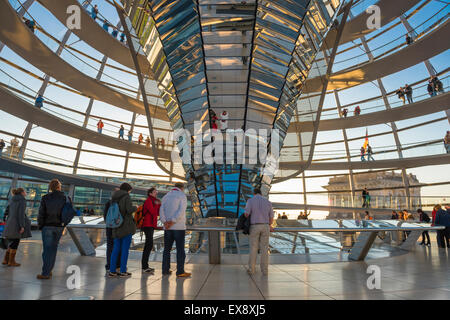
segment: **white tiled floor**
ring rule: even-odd
[[[17,260],[23,264],[20,268],[0,267],[0,300],[9,299],[66,299],[82,296],[92,296],[96,299],[147,299],[154,300],[195,299],[199,300],[210,299],[235,299],[254,300],[273,299],[277,300],[308,299],[327,300],[358,299],[393,300],[416,299],[450,299],[450,249],[437,249],[434,243],[432,248],[418,246],[414,252],[387,258],[374,259],[361,262],[343,262],[300,264],[286,264],[270,265],[267,278],[258,272],[250,278],[242,265],[226,265],[186,264],[186,270],[194,275],[189,279],[177,279],[174,275],[163,277],[161,273],[161,263],[150,263],[156,270],[155,275],[141,274],[139,260],[130,260],[128,266],[133,275],[130,279],[110,279],[104,277],[104,258],[88,257],[80,257],[77,252],[65,250],[59,252],[52,279],[43,281],[35,278],[41,267],[41,245],[39,241],[24,241],[20,246]],[[366,283],[369,276],[366,272],[368,266],[373,264],[381,267],[381,289],[368,290]],[[69,276],[65,269],[70,265],[78,265],[81,269],[81,289],[69,290],[66,283]]]

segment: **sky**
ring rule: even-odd
[[[449,123],[446,118],[434,123],[399,132],[400,143],[404,146],[421,142],[442,139],[449,128]],[[69,165],[73,163],[77,151],[30,141],[28,145],[27,157],[64,163]],[[34,96],[41,85],[40,81],[0,61],[0,81]],[[335,142],[344,138],[341,130],[336,131],[319,131],[317,138],[318,143],[329,142],[315,147],[314,159],[345,156],[345,143]],[[449,9],[444,2],[432,0],[408,21],[412,27],[422,31],[439,19],[449,14]],[[428,72],[423,62],[402,71],[382,78],[382,82],[389,93],[408,82],[414,82],[428,77]],[[62,39],[67,29],[48,11],[38,3],[33,3],[26,16],[31,17],[50,34],[58,39]],[[84,113],[90,99],[52,85],[44,92],[47,99]],[[376,56],[403,43],[406,29],[400,24],[391,30],[367,43]],[[123,171],[125,158],[81,152],[80,165],[118,171]],[[338,92],[341,105],[346,105],[368,98],[381,95],[376,81]],[[368,60],[362,49],[360,39],[340,46],[338,52],[355,44],[359,46],[337,56],[333,70],[338,71]],[[420,182],[429,183],[450,181],[450,164],[441,166],[414,168],[406,171],[417,176]],[[82,72],[92,77],[96,76],[100,64],[71,51],[65,49],[60,57]],[[130,123],[132,118],[132,113],[109,105],[99,101],[94,101],[91,114]],[[100,80],[136,90],[138,84],[137,77],[107,66]],[[32,129],[31,138],[47,141],[76,148],[78,140],[38,127]],[[0,111],[1,131],[22,135],[28,123],[24,121]],[[160,175],[164,173],[153,162],[140,155],[133,155],[143,159],[130,159],[129,171]],[[42,78],[44,74],[12,51],[6,47],[0,52],[0,57],[16,64]],[[370,138],[370,144],[375,152],[395,149],[395,140],[393,134]],[[436,144],[404,151],[403,157],[421,156],[444,153],[443,143]],[[370,135],[391,130],[389,123],[346,130],[349,138],[365,136],[366,128]],[[67,44],[98,60],[104,58],[102,54],[71,34]],[[445,117],[445,111],[424,116],[396,122],[398,129]],[[115,25],[119,20],[114,8],[104,0],[94,0],[92,4],[98,4],[99,12]],[[81,125],[84,119],[82,115],[48,105],[45,109],[74,123]],[[303,191],[301,179],[293,179],[289,181],[273,185],[272,191]],[[447,69],[450,55],[448,50],[428,60],[437,72]],[[450,197],[450,185],[422,188],[422,194],[427,196]],[[324,191],[323,186],[328,183],[328,177],[306,179],[306,191]],[[278,202],[303,203],[303,195],[271,195],[270,200]],[[124,156],[126,152],[84,142],[82,148]],[[363,113],[384,110],[383,100],[378,99],[368,103],[360,104]],[[364,138],[353,141],[349,141],[349,148],[352,155],[358,156]],[[356,16],[376,1],[364,0],[352,10],[352,15]],[[35,34],[54,52],[57,48],[57,44],[39,31]],[[309,194],[307,203],[322,204],[327,200],[325,195]],[[118,125],[105,122],[104,134],[117,135]],[[397,151],[375,155],[375,159],[387,159],[398,158]],[[325,97],[324,108],[335,107],[334,95],[329,94]],[[388,98],[392,108],[403,105],[395,95]],[[421,99],[426,98],[426,87],[415,90],[414,95]],[[322,119],[337,118],[336,110],[323,112]],[[136,120],[136,124],[146,126],[147,122],[144,115],[139,115]],[[305,171],[306,176],[328,174],[332,172]],[[47,166],[49,168],[71,173],[71,168]],[[97,119],[89,119],[88,128],[95,130]],[[379,33],[399,21],[397,19],[373,33]],[[442,78],[445,87],[449,87],[450,83],[447,72]],[[107,63],[131,71],[112,60],[108,59]],[[10,141],[11,137],[0,131],[0,138]],[[135,132],[142,132],[146,137],[149,130],[139,127]],[[93,174],[90,170],[79,170],[78,174]],[[9,0],[16,9],[19,5],[17,0]],[[350,106],[348,113],[352,114],[354,106]],[[356,157],[351,161],[359,161]],[[343,173],[335,170],[336,174]]]

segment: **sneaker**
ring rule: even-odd
[[[171,275],[172,273],[172,272],[170,269],[168,272],[164,272],[161,274],[166,275]]]
[[[45,276],[40,274],[35,278],[42,280],[51,279],[51,274],[47,276]]]
[[[147,269],[143,269],[142,272],[143,273],[152,273],[152,275],[155,271],[155,269],[153,268],[145,268]]]
[[[107,276],[110,278],[113,278],[118,276],[118,273],[114,272],[108,272]]]
[[[132,275],[132,273],[126,272],[122,273],[120,273],[118,274],[120,278],[124,278],[131,277]]]
[[[191,273],[183,272],[185,273],[178,274],[177,277],[183,278],[190,277],[191,275]]]

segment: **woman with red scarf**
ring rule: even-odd
[[[143,273],[154,273],[154,268],[150,268],[148,264],[150,254],[153,247],[153,236],[154,230],[157,226],[157,218],[159,214],[161,203],[157,196],[158,191],[153,187],[147,191],[148,197],[144,203],[143,208],[143,213],[144,217],[143,224],[141,229],[145,235],[145,241],[144,250],[142,256],[142,267]]]

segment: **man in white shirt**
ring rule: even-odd
[[[162,266],[162,271],[163,275],[170,275],[170,251],[174,242],[176,243],[177,261],[177,277],[188,277],[192,274],[184,272],[185,252],[185,242],[186,220],[187,197],[184,193],[184,185],[181,183],[176,183],[174,188],[162,198],[160,210],[160,219],[164,226],[164,246]]]

